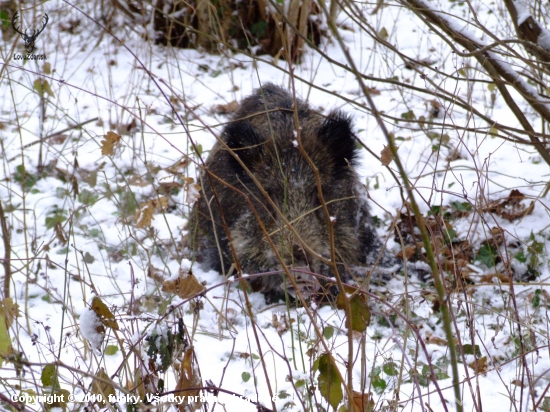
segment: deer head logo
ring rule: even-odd
[[[26,50],[30,55],[34,50],[34,44],[39,34],[43,31],[47,24],[49,19],[47,13],[43,17],[43,21],[41,29],[35,29],[31,30],[30,28],[23,30],[25,31],[20,31],[20,25],[16,28],[16,22],[18,19],[18,10],[14,15],[12,19],[12,25],[15,31],[20,34],[23,39],[25,43]]]

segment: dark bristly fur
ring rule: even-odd
[[[267,84],[242,101],[240,109],[223,131],[221,139],[229,149],[217,142],[205,163],[208,171],[228,184],[222,184],[214,176],[210,180],[202,170],[203,195],[192,211],[190,222],[190,237],[197,228],[197,259],[209,268],[227,271],[235,260],[229,244],[227,233],[223,226],[218,205],[213,195],[215,191],[242,270],[248,275],[277,270],[282,274],[257,277],[249,281],[253,289],[274,297],[282,293],[283,276],[282,267],[243,194],[249,198],[278,251],[300,284],[318,287],[305,272],[334,276],[328,266],[316,258],[304,248],[304,244],[316,253],[330,259],[330,243],[326,218],[320,203],[314,171],[297,146],[297,131],[299,126],[302,147],[318,170],[324,199],[333,222],[335,247],[339,272],[348,281],[353,273],[365,277],[369,266],[375,263],[381,250],[381,243],[377,236],[362,187],[353,168],[357,158],[356,144],[350,118],[341,112],[332,112],[326,118],[311,110],[305,102],[293,99],[285,90],[272,84]],[[293,228],[300,238],[293,234],[234,155],[246,166]],[[382,266],[393,265],[393,258],[382,252]],[[299,124],[295,123],[295,102]],[[292,285],[287,281],[287,290]],[[216,237],[221,249],[217,248]]]

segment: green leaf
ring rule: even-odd
[[[41,381],[44,386],[51,387],[55,389],[59,389],[59,382],[56,367],[54,364],[47,364],[43,369],[41,375]]]
[[[522,263],[526,263],[527,261],[527,257],[525,255],[524,251],[520,251],[513,257],[517,260]]]
[[[320,356],[317,360],[319,373],[318,382],[318,387],[321,394],[326,401],[327,401],[335,410],[343,398],[342,383],[336,367],[331,361],[330,356],[326,353]]]
[[[445,228],[443,231],[444,236],[445,240],[447,243],[451,243],[456,237],[456,232],[454,229],[450,228]]]
[[[119,349],[117,345],[108,345],[105,350],[105,354],[108,355],[114,355],[117,353]]]
[[[58,209],[56,205],[53,211],[49,212],[48,217],[46,217],[45,222],[46,226],[48,229],[52,229],[57,223],[63,223],[67,218],[67,212],[64,210]]]
[[[351,319],[351,325],[349,319],[346,319],[346,327],[359,332],[365,331],[370,322],[371,315],[366,296],[357,294],[350,299]],[[338,294],[336,302],[337,308],[343,310],[345,307],[345,303],[344,299],[348,299],[344,290]]]
[[[435,375],[437,380],[440,380],[449,379],[450,377],[447,373],[439,369],[435,369]]]
[[[40,79],[36,79],[33,83],[33,87],[41,97],[42,95],[43,97],[44,93],[45,93],[52,97],[55,97],[53,92],[48,81]]]
[[[536,289],[534,295],[534,296],[531,301],[533,308],[538,308],[540,305],[541,300],[541,296],[542,292],[541,289]]]
[[[85,205],[89,206],[95,204],[99,198],[99,196],[95,193],[86,189],[84,189],[78,194],[78,198],[79,202]]]
[[[47,80],[43,80],[42,85],[42,90],[48,94],[49,96],[54,97],[56,97],[55,96],[52,90],[48,81]]]
[[[250,373],[246,372],[242,372],[241,377],[243,382],[247,382],[249,381],[251,377]]]
[[[387,382],[378,375],[376,375],[371,378],[371,382],[376,393],[379,394],[383,393],[387,386]]]
[[[416,118],[414,113],[412,110],[408,110],[410,111],[405,112],[400,115],[401,117],[402,118],[409,121],[412,120],[413,120]]]
[[[431,210],[430,213],[435,216],[439,215],[441,212],[441,206],[437,205],[435,206],[431,206]]]
[[[495,266],[496,260],[498,254],[495,248],[486,242],[484,245],[482,245],[475,259],[488,267],[492,267]]]
[[[431,373],[430,369],[428,365],[422,364],[422,373],[417,376],[419,384],[424,387],[428,386],[431,381],[430,377]]]
[[[253,35],[258,38],[262,38],[266,35],[268,26],[266,22],[262,20],[258,22],[253,24],[250,29]]]
[[[23,164],[16,166],[16,172],[14,176],[14,180],[19,183],[27,190],[31,189],[39,179],[39,176],[35,174],[29,173],[26,169]]]
[[[452,210],[460,213],[464,213],[471,212],[472,210],[472,205],[468,202],[464,202],[452,201],[454,202],[450,202],[450,205]]]
[[[323,335],[326,340],[331,339],[334,333],[334,329],[332,326],[328,326],[323,329]]]
[[[83,259],[85,263],[90,264],[92,264],[95,260],[94,256],[92,255],[88,252],[87,251],[84,255]]]
[[[285,399],[291,396],[290,395],[290,394],[284,390],[282,390],[278,393],[277,397],[281,399]]]
[[[42,83],[41,79],[36,79],[33,83],[33,87],[37,92],[40,96],[42,96],[44,91],[42,87]]]
[[[390,361],[383,364],[382,369],[384,373],[390,376],[397,376],[399,373],[399,369],[396,363],[392,361]]]
[[[300,379],[295,382],[295,387],[298,388],[305,386],[306,382],[304,379]]]
[[[11,343],[11,341],[6,324],[6,319],[3,313],[3,310],[0,310],[0,367],[2,364],[2,359],[13,353],[13,349]]]
[[[6,29],[10,26],[10,22],[11,20],[8,13],[4,10],[0,10],[0,17],[2,29]]]
[[[544,248],[544,243],[534,240],[534,237],[532,233],[531,237],[533,238],[533,241],[528,245],[529,259],[529,265],[533,268],[535,268],[540,264],[539,257],[543,252]]]
[[[482,355],[479,346],[479,345],[464,344],[463,347],[462,347],[465,354],[474,354],[474,350],[475,350],[475,354],[479,359]]]
[[[170,329],[164,333],[160,333],[156,330],[153,330],[150,335],[146,337],[146,351],[150,359],[160,359],[160,365],[157,366],[160,372],[165,372],[171,364],[172,360],[174,345],[174,337]]]

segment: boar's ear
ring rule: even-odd
[[[261,158],[264,140],[261,135],[257,133],[251,124],[245,120],[233,122],[226,126],[223,137],[228,147],[249,167],[253,167],[256,160]],[[229,155],[232,163],[234,162],[235,167],[239,169],[242,168],[238,161],[231,155]]]
[[[352,130],[352,122],[349,116],[340,112],[331,112],[323,123],[318,133],[319,139],[325,144],[328,151],[333,160],[333,175],[338,176],[348,170],[350,164],[354,164],[358,154],[357,150],[355,137]]]

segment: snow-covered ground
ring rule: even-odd
[[[244,98],[262,83],[270,82],[287,87],[293,81],[298,95],[326,113],[337,107],[353,117],[358,138],[378,155],[387,144],[336,41],[324,39],[320,47],[326,56],[308,48],[290,78],[286,61],[227,52],[219,55],[154,45],[128,26],[115,34],[123,44],[69,4],[53,1],[36,7],[35,13],[48,12],[50,22],[36,42],[37,53],[46,53],[47,61],[16,61],[11,55],[24,51],[21,37],[3,38],[0,48],[0,133],[1,153],[0,200],[10,232],[11,262],[10,296],[19,308],[19,315],[8,329],[14,351],[21,354],[1,362],[1,391],[8,398],[23,391],[47,393],[43,366],[58,362],[59,386],[81,400],[102,368],[119,387],[132,388],[159,359],[148,361],[146,337],[153,329],[165,337],[168,329],[177,332],[181,316],[202,380],[232,393],[219,392],[217,410],[255,411],[257,406],[230,393],[243,395],[277,410],[331,410],[319,391],[314,363],[325,350],[312,328],[314,322],[324,333],[325,341],[345,377],[348,348],[344,312],[328,306],[292,309],[282,305],[267,306],[261,293],[249,295],[256,328],[252,326],[241,290],[218,274],[193,264],[192,272],[209,290],[203,297],[187,302],[161,290],[162,282],[190,266],[181,244],[189,206],[187,177],[196,177],[191,139],[207,154],[228,117],[214,108]],[[472,80],[487,80],[473,57],[460,58],[405,8],[389,5],[371,15],[374,5],[357,5],[376,32],[401,52],[417,60],[429,59],[437,71],[412,71],[397,54],[377,43],[342,11],[338,20],[340,32],[366,83],[394,138],[424,214],[433,206],[468,203],[473,209],[451,221],[457,239],[468,239],[475,254],[501,228],[506,240],[499,246],[517,273],[535,268],[540,274],[534,282],[501,283],[488,275],[505,273],[505,263],[489,268],[480,261],[468,266],[472,283],[451,293],[454,331],[461,361],[458,366],[465,410],[514,410],[532,410],[550,383],[548,308],[548,194],[544,193],[550,169],[532,147],[514,144],[495,136],[492,127],[457,104],[430,95],[440,88],[494,121],[518,129],[518,123],[495,88]],[[435,288],[416,277],[399,277],[371,290],[372,321],[365,334],[357,334],[353,344],[357,353],[353,370],[355,392],[372,392],[377,411],[398,400],[397,410],[455,410],[448,351],[440,313],[434,306]],[[364,150],[359,172],[369,191],[373,214],[381,220],[381,237],[390,232],[389,246],[395,254],[400,249],[390,228],[404,206],[399,185],[378,159]],[[97,295],[117,318],[118,330],[107,328],[105,341],[92,347],[83,336],[91,336],[89,305]],[[487,207],[488,202],[506,197],[516,188],[535,204],[531,212],[511,222]],[[180,189],[167,196],[168,208],[155,214],[150,227],[136,227],[136,211],[175,182]],[[481,22],[499,34],[511,29],[498,3],[493,8],[475,3]],[[111,155],[101,154],[109,130],[123,136]],[[449,2],[445,9],[467,22],[471,15],[464,4]],[[541,121],[518,94],[514,95],[537,131],[541,131]],[[171,368],[162,377],[166,393],[177,387]],[[411,120],[421,117],[442,124],[427,131]],[[486,360],[475,373],[473,346]],[[429,363],[437,373],[439,389],[429,379]],[[84,405],[69,401],[72,411]]]

